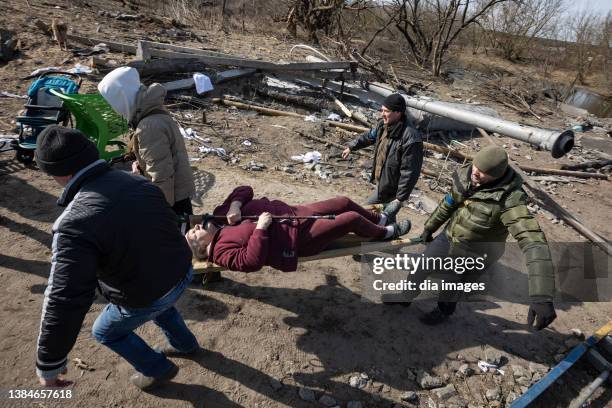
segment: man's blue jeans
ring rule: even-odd
[[[92,330],[93,335],[98,342],[105,345],[128,361],[139,372],[146,376],[153,377],[158,377],[169,371],[172,366],[164,354],[155,351],[150,347],[137,335],[133,331],[148,321],[152,321],[161,328],[172,346],[181,352],[191,352],[199,347],[195,337],[188,328],[174,305],[185,290],[192,278],[192,272],[191,267],[186,277],[172,290],[146,308],[127,308],[113,304],[108,304],[95,321]]]

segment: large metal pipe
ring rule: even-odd
[[[550,129],[543,129],[524,125],[456,107],[447,103],[402,95],[406,101],[407,106],[482,128],[490,132],[494,132],[535,145],[551,152],[554,158],[560,158],[570,151],[574,145],[574,134],[572,130],[561,131]],[[384,97],[394,93],[394,90],[380,84],[366,83],[364,88]]]

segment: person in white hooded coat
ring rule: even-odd
[[[133,164],[132,171],[145,176],[161,189],[167,201],[177,214],[192,214],[191,198],[195,192],[193,176],[183,138],[177,124],[163,106],[166,90],[161,84],[154,83],[148,87],[140,83],[138,71],[130,67],[120,67],[107,74],[99,84],[98,89],[100,93],[115,111],[124,117],[134,131],[131,135],[130,146],[137,159]]]

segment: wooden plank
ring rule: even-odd
[[[348,236],[352,242],[348,244],[340,244],[340,247],[325,250],[316,255],[308,257],[300,257],[298,263],[355,255],[366,254],[371,252],[396,250],[403,247],[419,244],[422,242],[419,238],[407,238],[390,241],[365,241],[356,240]],[[218,265],[205,261],[193,260],[194,274],[201,274],[221,271],[227,269]]]
[[[135,55],[137,52],[137,46],[121,43],[101,39],[97,39],[80,36],[72,34],[67,34],[67,39],[75,41],[84,44],[93,46],[100,43],[104,43],[108,46],[110,50]]]
[[[147,61],[151,59],[150,48],[148,42],[141,40],[138,41],[138,42],[136,55],[138,59],[143,61]]]
[[[144,40],[139,40],[145,43],[150,48],[154,48],[172,51],[183,53],[187,53],[195,55],[208,56],[213,56],[229,58],[237,58],[229,54],[228,54],[207,50],[181,46],[176,45],[157,42],[148,41]]]
[[[351,70],[355,68],[352,62],[335,62],[313,63],[292,63],[278,64],[266,61],[255,60],[232,57],[205,55],[189,52],[181,51],[181,52],[159,49],[151,47],[149,52],[151,56],[170,59],[175,58],[194,58],[205,62],[210,65],[216,66],[220,65],[225,66],[231,66],[247,68],[254,68],[272,72],[291,71],[316,71],[338,69]],[[195,49],[188,49],[196,51]]]
[[[173,91],[191,88],[195,86],[195,83],[192,77],[191,78],[187,78],[185,79],[168,82],[161,84],[167,91]]]

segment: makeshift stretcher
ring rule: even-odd
[[[612,321],[610,321],[598,330],[594,334],[572,349],[564,359],[560,362],[538,382],[533,385],[519,398],[510,405],[510,408],[523,408],[528,407],[533,403],[553,384],[572,367],[580,360],[584,358],[600,372],[600,375],[589,384],[581,390],[578,396],[566,405],[570,408],[577,408],[582,407],[589,397],[606,381],[611,382],[612,376],[612,364],[604,355],[612,356]]]
[[[316,255],[305,257],[299,257],[298,263],[356,255],[361,255],[376,252],[392,251],[401,248],[422,243],[421,238],[407,238],[388,241],[364,241],[363,238],[352,233],[333,242],[327,249]],[[226,270],[226,268],[208,261],[201,261],[194,258],[193,263],[194,274],[198,275],[202,275],[202,281],[205,286],[208,282],[212,274]]]

